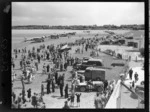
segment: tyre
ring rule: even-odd
[[[103,90],[104,89],[100,86],[98,86],[97,89],[98,92],[102,92]]]
[[[86,88],[82,86],[81,88],[80,86],[80,91],[83,92],[87,91],[86,90]]]

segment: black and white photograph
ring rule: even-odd
[[[11,5],[11,108],[14,109],[88,109],[145,109],[145,71],[144,66],[145,60],[144,56],[145,52],[145,9],[144,2],[12,2]]]

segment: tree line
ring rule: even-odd
[[[12,29],[63,29],[78,30],[104,30],[108,29],[109,30],[124,29],[139,30],[144,30],[145,26],[142,24],[140,25],[134,24],[132,25],[119,25],[121,26],[113,25],[105,25],[101,26],[93,25],[71,25],[69,26],[65,25],[67,26],[60,25],[56,26],[42,25],[30,25],[16,26],[12,26]]]

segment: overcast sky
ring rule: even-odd
[[[134,2],[130,3],[124,2],[117,3],[105,2],[12,2],[12,25],[95,25],[93,24],[99,25],[112,24],[116,25],[127,24],[144,24],[144,3],[140,2]]]

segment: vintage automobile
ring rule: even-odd
[[[92,58],[88,60],[87,63],[84,64],[84,63],[79,66],[81,67],[77,67],[81,70],[84,70],[88,67],[103,67],[103,61],[100,59],[94,59]]]
[[[104,85],[102,81],[93,81],[89,84],[86,80],[85,82],[80,83],[77,85],[76,86],[76,91],[84,92],[90,90],[98,91],[99,92],[103,91],[103,89]]]
[[[90,57],[83,57],[82,61],[81,62],[81,63],[76,64],[76,67],[74,67],[78,70],[80,70],[80,68],[82,65],[87,63],[89,59],[93,59]]]
[[[114,67],[117,66],[125,66],[125,64],[123,63],[113,63],[110,65]]]

